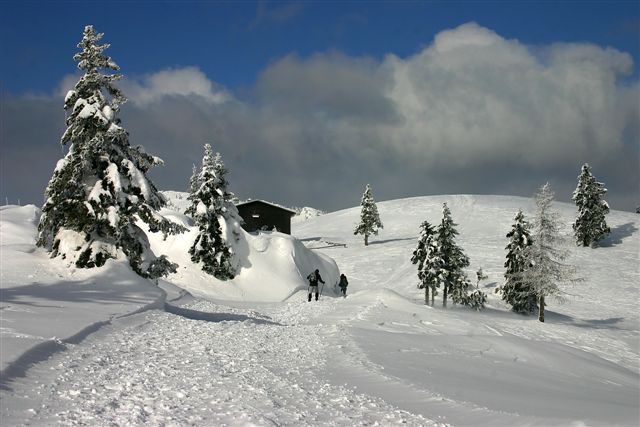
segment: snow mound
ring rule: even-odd
[[[162,215],[188,228],[188,232],[174,236],[169,236],[163,241],[162,236],[151,233],[148,235],[154,253],[167,255],[170,260],[179,264],[178,271],[166,279],[197,296],[209,299],[240,301],[283,301],[299,290],[306,290],[308,285],[306,277],[317,268],[327,284],[337,283],[340,274],[336,263],[328,256],[309,250],[297,239],[286,234],[275,232],[248,233],[235,224],[228,223],[226,229],[235,231],[237,238],[234,242],[231,237],[235,233],[228,233],[228,242],[234,253],[234,259],[238,267],[237,275],[233,280],[222,281],[202,271],[200,265],[192,263],[188,251],[197,234],[197,228],[190,218],[171,208],[165,208],[161,211]],[[328,286],[329,290],[324,294],[334,294],[332,286]]]
[[[291,221],[294,223],[304,222],[305,221],[325,214],[325,212],[311,207],[303,207],[301,208],[294,208],[296,215],[292,217]]]

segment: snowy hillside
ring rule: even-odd
[[[506,235],[519,208],[530,218],[534,207],[531,199],[494,196],[441,196],[414,198],[377,203],[384,228],[365,248],[361,236],[353,236],[360,208],[330,213],[295,224],[292,232],[300,241],[278,233],[247,235],[236,249],[247,256],[239,276],[231,284],[207,280],[184,255],[189,234],[161,239],[152,236],[153,249],[181,264],[181,269],[167,280],[195,294],[173,301],[166,311],[154,310],[115,320],[81,342],[30,369],[25,378],[3,383],[1,416],[10,425],[90,424],[95,425],[341,425],[581,426],[636,426],[640,421],[640,320],[637,308],[640,294],[640,223],[636,214],[613,211],[606,217],[613,234],[596,249],[569,246],[573,262],[584,281],[569,289],[566,304],[548,301],[546,323],[510,312],[493,290],[502,280]],[[458,242],[470,257],[469,275],[480,267],[490,276],[480,285],[489,295],[488,307],[479,313],[458,305],[443,309],[438,295],[435,307],[424,306],[422,291],[416,288],[416,267],[409,262],[422,221],[438,222],[446,200],[460,231]],[[2,211],[3,289],[8,265],[25,257],[12,278],[11,289],[28,286],[27,272],[32,264],[68,288],[71,275],[60,266],[53,277],[50,260],[33,248],[35,208],[10,207]],[[52,313],[61,303],[56,293],[37,295],[33,285],[19,295],[2,293],[3,360],[8,336],[28,335],[11,310],[27,313]],[[337,267],[350,278],[347,299],[326,295],[317,302],[306,303],[306,289],[300,272],[320,263],[327,272],[325,293],[333,291]],[[569,232],[576,207],[558,202],[557,207]],[[190,226],[189,218],[172,208],[162,214],[175,221]],[[172,300],[185,293],[161,282]],[[75,303],[92,303],[91,293]]]
[[[63,260],[49,258],[48,254],[35,246],[40,210],[32,206],[0,206],[1,276],[1,366],[3,381],[21,374],[31,364],[64,347],[64,343],[75,342],[112,320],[147,308],[163,308],[166,292],[132,272],[126,260],[109,260],[104,267],[92,269],[69,268]],[[148,233],[155,253],[168,255],[170,260],[180,265],[178,272],[166,279],[182,288],[207,297],[236,300],[281,301],[300,289],[306,289],[306,275],[318,267],[329,280],[336,280],[338,272],[334,262],[328,257],[312,252],[290,236],[279,233],[262,233],[256,236],[242,231],[239,241],[233,243],[240,272],[234,280],[222,282],[203,272],[199,266],[192,263],[187,252],[197,232],[190,219],[184,215],[179,197],[173,197],[171,206],[161,211],[167,218],[186,226],[189,232],[176,236],[169,236],[165,242],[159,233]],[[171,192],[178,196],[182,193]]]

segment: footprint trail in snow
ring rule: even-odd
[[[120,326],[116,325],[38,367],[42,379],[34,390],[23,391],[16,383],[16,395],[24,395],[24,403],[31,401],[31,407],[22,407],[20,418],[30,425],[259,425],[437,425],[433,421],[398,409],[382,400],[342,386],[331,385],[320,375],[331,351],[319,325],[307,324],[306,320],[331,310],[332,304],[279,303],[267,319],[254,311],[225,307],[206,301],[197,301],[187,306],[190,310],[206,313],[228,313],[230,318],[245,316],[247,320],[217,321],[193,320],[165,312],[153,311],[140,315]]]

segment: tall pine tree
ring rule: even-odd
[[[418,264],[418,289],[425,289],[425,304],[429,305],[429,292],[431,289],[431,305],[433,305],[437,287],[443,282],[444,263],[439,254],[439,250],[435,238],[435,228],[425,220],[421,225],[420,236],[416,248],[413,253],[411,260],[412,264]]]
[[[152,232],[161,232],[165,235],[181,232],[184,228],[167,220],[155,212],[166,203],[146,174],[152,166],[162,164],[162,160],[146,153],[143,148],[130,146],[128,132],[120,126],[120,121],[116,116],[126,99],[114,82],[121,78],[121,74],[103,74],[101,70],[119,71],[118,65],[104,53],[109,44],[98,44],[103,35],[95,31],[91,25],[84,28],[83,40],[77,46],[82,50],[73,57],[84,74],[64,99],[64,108],[67,113],[66,122],[67,128],[61,139],[61,145],[71,144],[67,155],[59,161],[45,192],[45,200],[39,225],[38,245],[51,252],[52,257],[58,256],[81,268],[89,268],[103,265],[110,258],[116,258],[120,251],[126,256],[134,271],[144,277],[156,278],[175,270],[176,265],[171,263],[163,256],[157,258],[152,254],[145,232],[135,224],[138,219],[142,220]]]
[[[377,235],[379,229],[383,228],[383,225],[380,219],[377,207],[373,197],[370,185],[368,183],[361,199],[361,213],[360,222],[354,231],[354,235],[360,234],[364,236],[364,243],[366,247],[368,244],[368,239],[370,235]]]
[[[435,229],[428,221],[424,221],[420,226],[420,237],[419,235],[417,246],[412,255],[411,260],[412,264],[418,264],[418,270],[421,270],[425,259],[427,255],[427,249],[428,241],[435,233]]]
[[[204,146],[205,151],[200,172],[191,179],[191,186],[193,190],[188,198],[191,204],[186,213],[192,215],[198,227],[199,231],[189,251],[193,262],[202,262],[202,270],[222,280],[232,279],[236,273],[232,260],[233,252],[227,243],[227,218],[233,215],[235,208],[230,201],[232,196],[227,188],[226,169],[219,153],[214,154],[209,143]]]
[[[584,164],[581,169],[581,173],[578,178],[578,183],[572,197],[578,208],[578,216],[573,224],[573,228],[577,244],[587,247],[593,245],[605,237],[610,233],[610,228],[606,225],[605,215],[609,213],[609,207],[603,196],[608,192],[603,183],[597,182],[591,171],[589,164]]]
[[[506,282],[501,286],[495,290],[501,292],[503,300],[512,306],[512,310],[519,313],[527,314],[533,312],[537,307],[536,296],[535,291],[532,285],[527,283],[522,280],[521,274],[528,266],[525,256],[525,250],[533,243],[530,233],[530,224],[526,221],[523,213],[520,210],[515,217],[515,222],[506,236],[510,240],[505,249],[507,250],[506,261],[504,265],[506,268],[505,276]]]
[[[575,268],[562,263],[568,257],[568,252],[563,247],[565,239],[560,235],[560,222],[558,213],[552,210],[554,195],[548,182],[540,190],[536,197],[537,212],[533,224],[533,243],[524,250],[524,262],[527,267],[520,273],[513,274],[532,287],[538,299],[539,313],[539,321],[543,323],[547,296],[554,295],[559,298],[561,292],[560,284],[578,281],[575,277]]]
[[[458,234],[456,228],[457,224],[452,221],[451,212],[446,203],[443,203],[443,217],[437,229],[436,238],[440,256],[444,263],[444,267],[443,306],[447,305],[448,294],[455,303],[467,303],[467,290],[471,285],[465,274],[463,269],[469,266],[469,260],[462,250],[455,242],[455,238]]]

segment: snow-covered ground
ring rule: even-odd
[[[347,299],[325,296],[318,302],[306,303],[306,291],[294,281],[288,291],[267,289],[276,276],[263,280],[251,273],[226,289],[219,284],[208,285],[191,265],[168,280],[197,294],[193,298],[162,282],[172,302],[166,311],[153,310],[114,320],[79,343],[66,343],[67,349],[10,381],[0,395],[3,425],[371,425],[407,424],[412,425],[637,425],[640,421],[640,321],[638,313],[640,273],[640,227],[637,214],[613,211],[607,218],[613,234],[597,249],[571,247],[572,259],[584,280],[569,290],[565,305],[549,301],[546,323],[511,313],[492,290],[502,279],[507,231],[520,207],[530,218],[534,205],[529,199],[491,196],[438,196],[377,203],[385,228],[364,248],[361,237],[352,235],[360,213],[358,208],[331,213],[296,224],[292,233],[311,248],[321,242],[342,243],[313,251],[331,256],[350,281]],[[478,313],[462,307],[431,307],[422,305],[422,291],[416,288],[415,266],[409,261],[422,220],[439,221],[443,201],[448,202],[460,233],[459,242],[471,259],[470,274],[481,266],[489,277],[481,285],[490,296],[488,308]],[[248,255],[263,254],[265,263],[293,259],[290,265],[321,263],[330,271],[332,263],[326,258],[314,258],[299,242],[277,235],[248,236]],[[153,240],[154,249],[174,256],[185,246],[179,237],[164,242]],[[569,230],[575,211],[572,205],[556,204]],[[31,310],[34,296],[26,293],[12,305]],[[5,329],[5,272],[9,270],[3,257],[2,323]],[[33,219],[23,224],[16,220],[10,223],[33,233]],[[3,210],[2,237],[4,258],[7,227]],[[52,305],[56,298],[44,295],[39,304]],[[16,273],[14,288],[27,285]],[[9,328],[18,334],[22,325],[12,323]],[[163,212],[181,221],[179,213]],[[7,342],[2,331],[3,358]],[[255,261],[256,270],[268,267]],[[332,289],[333,276],[324,291]],[[276,263],[275,272],[285,267]]]

